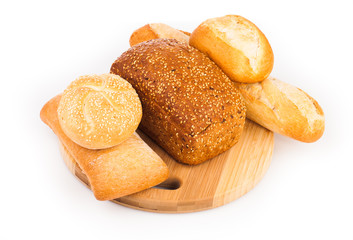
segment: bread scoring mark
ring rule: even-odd
[[[95,91],[101,95],[112,107],[113,108],[118,112],[122,111],[120,110],[122,109],[118,109],[117,106],[123,107],[124,109],[124,105],[122,104],[112,102],[115,101],[111,99],[103,92],[114,92],[121,93],[122,91],[115,90],[104,88],[106,87],[99,87],[87,85],[84,85],[84,87],[91,89]],[[123,90],[126,91],[132,91],[130,90]]]
[[[87,124],[88,129],[85,129],[85,133],[86,135],[90,135],[92,132],[95,126],[95,124],[93,120],[92,120],[90,116],[89,109],[87,107],[87,102],[89,99],[92,93],[91,92],[87,94],[83,101],[82,108],[82,110],[85,121]],[[89,140],[91,139],[86,139]]]
[[[88,129],[86,129],[86,135],[91,135],[96,125],[95,121],[92,118],[93,115],[90,112],[87,106],[87,101],[95,101],[93,93],[96,93],[103,97],[103,99],[107,101],[110,106],[120,115],[134,115],[130,113],[126,113],[130,111],[125,107],[125,104],[119,103],[116,100],[118,99],[112,99],[105,94],[105,92],[111,92],[121,94],[124,92],[132,91],[132,89],[118,90],[110,89],[106,87],[107,80],[105,77],[102,83],[102,86],[86,85],[80,85],[75,88],[86,88],[91,90],[84,100],[83,103],[83,112],[84,118],[88,126]],[[113,131],[113,128],[109,126],[115,123],[113,121],[109,121],[109,119],[105,118],[105,113],[102,113],[101,117],[104,119],[103,124],[107,125],[103,128],[106,128],[108,133],[107,140],[112,137],[108,134]],[[119,131],[114,130],[115,135],[121,135],[127,124],[133,120],[130,118],[120,120]],[[92,137],[95,138],[95,136],[89,136],[87,140],[90,142]],[[102,124],[102,121],[99,122]]]
[[[224,17],[208,19],[203,23],[205,26],[210,25],[209,30],[215,31],[219,33],[221,39],[233,47],[241,51],[247,58],[252,69],[256,74],[259,71],[258,66],[260,46],[260,36],[255,26],[251,23],[237,16],[226,16]]]
[[[255,98],[257,101],[261,102],[271,109],[275,115],[277,119],[281,119],[274,102],[273,104],[267,97],[266,92],[263,87],[263,85],[264,81],[261,82],[248,84],[240,83],[242,84],[237,83],[233,83],[242,91],[251,92],[251,96]]]
[[[107,88],[106,86],[102,86],[86,85],[82,85],[80,86],[85,87],[98,92],[103,92],[101,91],[108,92],[115,92],[119,93],[124,92],[131,91],[131,89],[118,90]]]
[[[287,96],[287,97],[297,108],[300,112],[303,117],[304,115],[307,120],[310,131],[311,133],[315,128],[314,124],[318,121],[324,121],[324,116],[322,110],[318,111],[317,105],[314,104],[311,97],[307,97],[309,96],[303,91],[291,85],[278,80],[278,79],[271,77],[266,81],[272,81],[272,82],[278,89],[280,91]]]
[[[142,113],[141,104],[136,92],[128,82],[115,75],[109,74],[101,75],[87,75],[77,78],[65,91],[61,99],[58,111],[63,130],[75,141],[82,144],[86,143],[89,144],[93,143],[102,144],[102,146],[109,146],[110,143],[119,142],[119,138],[123,138],[131,133],[136,129],[141,118]],[[90,144],[85,146],[90,148]]]

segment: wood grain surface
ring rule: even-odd
[[[219,207],[236,199],[243,195],[253,188],[262,178],[266,172],[269,166],[271,161],[274,143],[274,137],[272,132],[247,119],[243,133],[239,142],[229,150],[218,156],[199,165],[193,166],[178,163],[167,154],[167,153],[141,132],[138,132],[141,137],[166,163],[170,171],[170,177],[164,182],[155,187],[130,195],[119,198],[111,201],[119,204],[133,208],[148,211],[168,213],[178,213],[199,211]],[[71,172],[89,188],[89,183],[86,177],[64,146],[60,143],[61,152],[64,159]]]

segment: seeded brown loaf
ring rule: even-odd
[[[112,65],[111,72],[119,75],[131,83],[140,97],[143,109],[143,117],[139,127],[178,161],[188,164],[198,164],[227,150],[237,142],[241,134],[245,120],[245,107],[238,91],[229,78],[223,73],[221,69],[204,54],[191,46],[173,39],[154,39],[134,46],[120,56]]]

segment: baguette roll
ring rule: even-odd
[[[234,83],[239,90],[245,102],[247,109],[247,117],[268,129],[278,133],[303,142],[313,142],[319,139],[323,134],[325,126],[324,114],[322,109],[316,100],[300,89],[272,77],[270,77],[261,82],[252,84]]]
[[[165,24],[161,23],[152,23],[144,26],[134,31],[129,40],[130,46],[133,46],[139,43],[150,40],[160,38],[176,39],[177,41],[188,43],[190,34],[187,33],[173,28]]]

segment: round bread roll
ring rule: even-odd
[[[261,81],[267,78],[272,71],[274,60],[272,49],[265,35],[250,21],[240,16],[234,15],[229,15],[222,17],[209,19],[204,22],[193,31],[190,37],[189,44],[194,47],[205,53],[234,81],[248,83],[252,83]]]
[[[137,128],[141,120],[142,114],[142,108],[141,103],[136,92],[129,82],[118,76],[111,74],[103,74],[101,75],[86,75],[80,77],[70,84],[63,94],[58,109],[58,114],[60,126],[66,135],[73,141],[83,147],[91,149],[102,149],[111,147],[117,145],[130,137]]]

